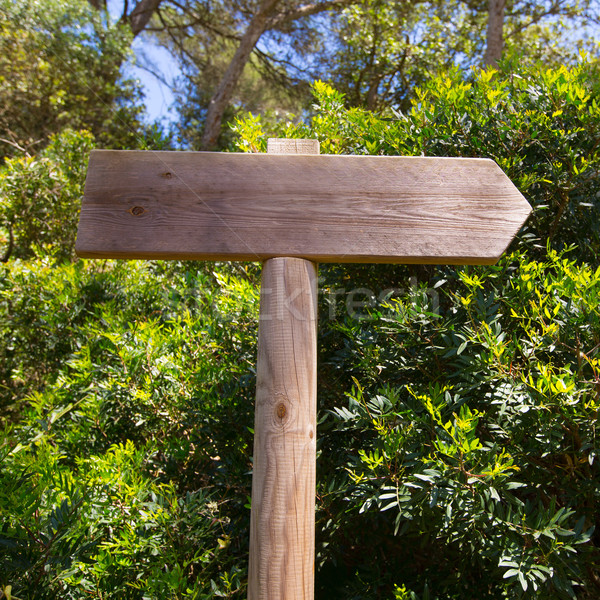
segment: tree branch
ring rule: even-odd
[[[515,28],[505,35],[509,38],[517,35],[528,28],[538,23],[547,17],[554,16],[561,14],[560,7],[561,9],[560,2],[556,2],[547,9],[532,15],[528,21]],[[572,17],[576,15],[572,13],[562,13]],[[507,16],[513,16],[512,14]]]
[[[201,144],[203,150],[214,148],[220,133],[221,123],[225,109],[230,100],[245,66],[256,44],[268,27],[270,18],[281,0],[263,0],[258,11],[250,21],[232,60],[209,104]]]
[[[181,40],[173,34],[173,29],[182,31],[184,37],[190,37],[186,32],[184,27],[178,27],[180,26],[173,27],[165,22],[162,12],[158,8],[157,14],[160,21],[163,25],[163,28],[146,28],[150,31],[164,31],[172,42],[174,47],[180,54],[180,60],[187,60],[192,64],[196,64],[196,59],[184,46],[185,40]]]
[[[21,146],[17,143],[9,140],[5,138],[0,137],[0,141],[9,145],[24,153],[27,157],[31,156],[26,149]]]
[[[140,0],[138,2],[129,16],[130,27],[134,37],[143,31],[154,13],[157,10],[161,0]]]
[[[255,66],[266,78],[288,88],[297,85],[302,82],[302,79],[293,77],[287,74],[287,70],[293,69],[299,73],[306,74],[307,71],[284,59],[278,59],[264,52],[256,47],[250,59],[256,58]],[[277,69],[276,64],[280,65],[286,70]]]
[[[120,21],[123,23],[127,23],[129,10],[129,4],[128,0],[124,0],[122,13],[121,16]]]

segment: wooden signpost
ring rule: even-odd
[[[531,207],[495,163],[486,159],[320,155],[316,140],[269,140],[268,154],[180,152],[93,151],[90,159],[76,247],[80,257],[263,261],[258,342],[256,405],[248,600],[312,600],[314,583],[314,509],[316,454],[316,372],[317,262],[427,263],[432,264],[492,264],[498,260],[529,215]]]

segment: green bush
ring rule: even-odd
[[[67,130],[58,135],[52,137],[48,146],[37,158],[29,156],[10,158],[0,170],[0,225],[4,231],[4,262],[13,257],[28,258],[38,253],[45,256],[52,248],[52,253],[59,258],[70,258],[74,256],[74,245],[80,205],[89,152],[95,144],[90,133]]]
[[[530,261],[525,255],[510,255],[494,267],[447,270],[437,282],[441,301],[435,313],[425,288],[417,288],[369,312],[369,320],[345,319],[334,325],[346,343],[333,357],[337,368],[355,381],[343,405],[332,406],[323,443],[327,445],[327,470],[320,477],[323,548],[320,560],[337,572],[350,558],[375,589],[395,581],[421,593],[426,581],[433,598],[545,598],[594,597],[594,583],[588,579],[597,552],[593,543],[600,498],[596,429],[599,408],[600,272],[551,252],[545,262]],[[368,568],[359,552],[367,547],[376,560]],[[329,593],[347,595],[324,584]]]
[[[3,335],[11,335],[12,352],[5,374],[4,417],[13,422],[3,431],[0,454],[0,588],[10,585],[15,597],[80,598],[96,595],[106,598],[199,598],[230,597],[241,586],[247,550],[250,453],[254,380],[250,367],[254,354],[258,295],[250,272],[236,275],[225,267],[142,262],[95,262],[57,263],[49,259],[13,261],[4,267]]]
[[[75,131],[68,129],[50,137],[46,146],[38,155],[8,158],[0,168],[0,261],[5,262],[11,258],[26,258],[51,255],[58,259],[75,259],[74,247],[89,155],[96,144],[92,135],[87,131]],[[170,141],[159,127],[149,126],[135,141],[140,149],[164,150],[169,148]]]

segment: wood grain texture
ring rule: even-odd
[[[495,263],[530,214],[530,206],[497,165],[488,159],[400,157],[118,151],[102,150],[91,153],[76,248],[81,257],[223,260],[262,260],[279,256],[300,257],[319,262],[364,262],[482,264]]]
[[[258,346],[257,379],[248,591],[248,600],[312,600],[314,596],[314,526],[316,470],[317,267],[309,261],[295,258],[276,258],[265,261],[262,273]]]

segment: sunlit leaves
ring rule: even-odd
[[[249,450],[258,296],[251,266],[232,271],[226,264],[210,268],[145,262],[58,262],[51,260],[14,260],[3,267],[0,300],[3,321],[2,394],[0,406],[9,424],[0,441],[0,513],[0,586],[11,585],[16,598],[44,581],[44,590],[35,592],[37,598],[79,598],[81,593],[117,597],[210,597],[242,594],[244,565],[237,536],[248,524],[248,512],[243,507],[248,491]]]

